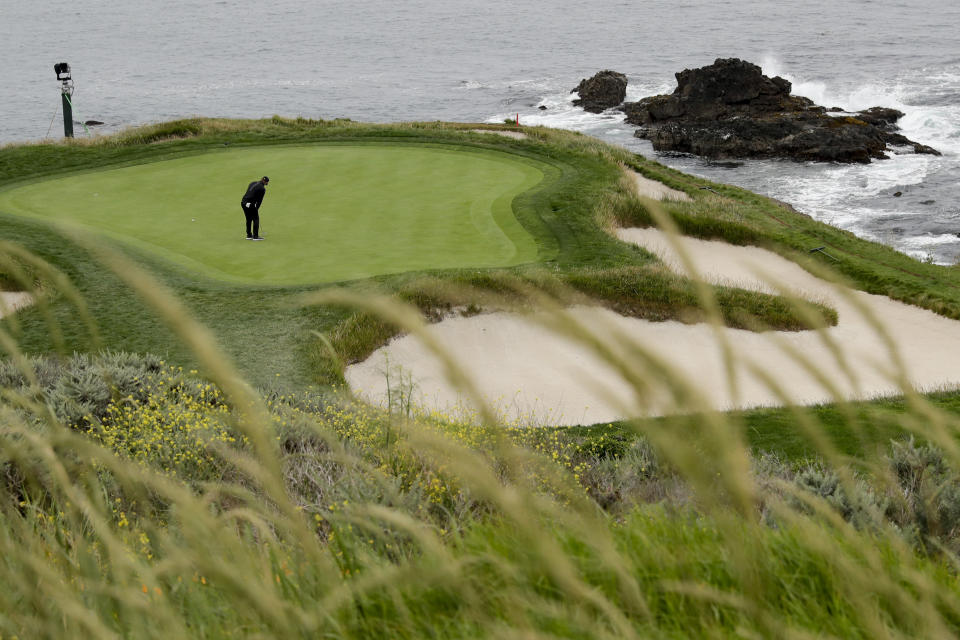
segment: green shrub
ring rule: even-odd
[[[955,553],[960,553],[960,479],[955,468],[948,464],[941,450],[928,444],[917,444],[912,436],[906,441],[894,443],[890,459],[893,474],[896,479],[895,491],[889,493],[890,502],[886,513],[915,543],[929,552],[935,552],[944,547]]]

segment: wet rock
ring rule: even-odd
[[[930,147],[916,143],[893,131],[895,122],[904,114],[894,109],[875,107],[854,115],[829,115],[838,113],[815,104],[806,97],[791,95],[792,83],[780,77],[768,78],[757,65],[738,59],[717,59],[713,65],[677,73],[677,87],[672,94],[653,96],[622,105],[628,123],[640,126],[634,135],[650,140],[657,151],[690,153],[715,159],[754,157],[783,157],[810,161],[865,162],[887,158],[886,152],[895,146],[910,149],[915,153],[939,153]]]
[[[905,113],[896,109],[880,107],[873,107],[856,113],[857,118],[875,126],[884,127],[895,125],[897,121],[905,115]]]
[[[717,59],[713,65],[692,70],[687,69],[676,74],[677,88],[672,94],[649,97],[635,103],[626,103],[622,108],[627,114],[629,123],[641,125],[674,119],[697,120],[719,120],[744,115],[772,114],[783,111],[801,111],[815,107],[812,102],[805,98],[790,96],[791,83],[780,77],[770,78],[763,75],[759,66],[737,59]]]
[[[930,146],[917,143],[912,144],[914,153],[921,154],[926,154],[939,156],[942,155],[941,152]]]
[[[624,102],[626,93],[627,79],[624,74],[609,70],[599,72],[589,79],[583,79],[576,88],[571,91],[579,94],[579,99],[574,100],[574,104],[580,106],[591,113],[599,113],[607,109],[618,106]]]
[[[637,130],[635,136],[651,140],[655,149],[685,152],[710,158],[788,157],[800,160],[850,162],[869,162],[871,158],[886,158],[883,138],[862,123],[839,123],[827,128],[807,118],[774,118],[762,120],[741,117],[722,121],[673,122]]]

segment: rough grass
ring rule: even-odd
[[[624,315],[657,321],[677,319],[690,323],[706,321],[706,314],[694,287],[690,281],[663,270],[644,267],[633,267],[598,271],[585,271],[570,273],[564,277],[566,283]],[[713,287],[713,294],[720,309],[725,326],[751,330],[759,327],[780,331],[797,331],[836,325],[837,319],[836,311],[819,304],[811,305],[822,320],[814,325],[799,314],[793,304],[782,297],[729,287]]]
[[[262,422],[244,425],[245,405],[234,395],[149,357],[109,355],[0,365],[7,398],[43,397],[62,407],[82,399],[87,405],[50,418],[32,408],[3,412],[0,467],[1,630],[10,636],[41,628],[49,638],[84,634],[143,638],[260,635],[292,637],[392,638],[506,636],[582,638],[828,634],[840,637],[935,636],[960,631],[960,592],[948,552],[960,545],[960,487],[950,453],[908,441],[887,448],[882,460],[864,472],[758,456],[744,470],[676,454],[701,448],[688,430],[698,417],[678,418],[668,426],[670,451],[641,440],[582,441],[575,430],[507,430],[427,416],[404,419],[325,395],[263,394]],[[241,435],[247,428],[265,429],[276,445],[261,452]],[[753,499],[740,510],[735,494],[747,485]],[[713,452],[719,462],[734,452],[727,448]]]

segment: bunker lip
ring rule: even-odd
[[[0,299],[3,299],[0,303],[0,318],[13,313],[22,308],[32,305],[35,302],[33,296],[27,292],[20,292],[0,291]]]
[[[375,141],[321,142],[220,149],[211,152],[49,178],[0,190],[0,212],[57,223],[65,218],[171,262],[179,269],[220,281],[261,286],[299,286],[346,281],[413,271],[512,266],[536,261],[543,249],[528,224],[536,214],[524,215],[513,204],[517,195],[546,186],[547,166],[534,158],[462,143]],[[249,180],[278,173],[284,177],[281,187],[271,187],[262,205],[261,220],[268,243],[244,243],[243,216],[237,204]]]
[[[658,181],[647,178],[636,171],[628,170],[626,172],[634,182],[635,187],[639,195],[657,200],[670,200],[684,202],[691,202],[692,200],[686,193],[673,189]]]
[[[802,297],[814,297],[838,309],[838,324],[823,331],[761,333],[668,321],[658,323],[623,317],[605,309],[589,307],[567,309],[566,316],[615,353],[629,353],[628,343],[636,345],[663,361],[702,395],[705,409],[723,410],[784,404],[751,368],[756,368],[778,384],[792,403],[807,404],[899,394],[897,358],[902,358],[907,379],[918,389],[932,390],[960,384],[956,363],[960,358],[960,322],[884,297],[837,287],[815,277],[779,255],[754,247],[739,247],[720,242],[682,238],[682,245],[706,281],[777,293],[775,282]],[[589,349],[545,327],[550,321],[546,314],[494,313],[475,317],[449,319],[427,328],[434,340],[456,361],[469,368],[470,378],[485,398],[506,420],[545,425],[593,424],[645,415],[662,415],[678,411],[658,373],[638,371],[655,389],[640,402],[633,387]],[[375,403],[384,403],[384,380],[401,370],[417,405],[434,410],[470,414],[474,409],[446,380],[439,363],[413,336],[402,336],[376,352],[364,362],[347,367],[346,380],[359,395]],[[680,259],[662,232],[654,229],[620,229],[617,236],[653,251],[679,272]],[[736,392],[727,371],[718,334],[727,341],[736,357]],[[877,320],[897,345],[897,354],[891,355],[868,318]],[[798,361],[798,356],[813,362],[829,383],[825,387]]]

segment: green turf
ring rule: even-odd
[[[16,187],[0,194],[0,210],[21,216],[79,223],[128,242],[211,277],[227,281],[277,285],[323,283],[427,269],[512,266],[536,260],[539,246],[513,214],[513,198],[540,183],[545,175],[532,161],[501,152],[466,148],[380,143],[226,149],[194,156],[63,177]],[[272,178],[260,213],[266,242],[254,243],[244,240],[244,218],[239,203],[248,183],[266,173]]]

